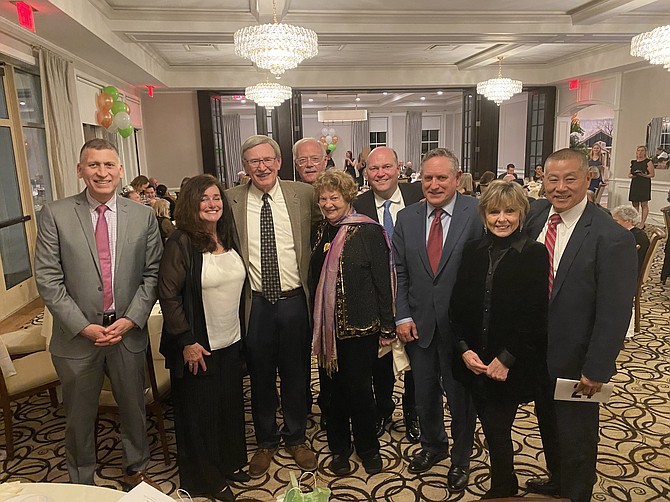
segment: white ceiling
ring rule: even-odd
[[[646,63],[629,55],[630,38],[639,33],[670,22],[670,0],[418,0],[411,2],[404,0],[276,0],[280,21],[313,29],[319,35],[319,55],[285,74],[283,83],[305,89],[399,89],[465,87],[496,75],[496,56],[504,56],[503,73],[531,85],[553,84],[574,77],[588,77],[591,73],[643,67]],[[266,74],[234,54],[232,43],[235,30],[272,17],[272,0],[34,0],[37,36],[16,28],[16,13],[9,1],[0,2],[0,43],[4,34],[36,44],[61,47],[78,60],[99,68],[132,85],[154,84],[160,89],[210,88],[236,90],[264,79]]]

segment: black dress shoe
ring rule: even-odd
[[[250,481],[251,479],[250,475],[241,469],[236,471],[225,476],[226,480],[239,483],[245,483]]]
[[[408,470],[409,473],[414,474],[422,473],[428,471],[436,463],[447,458],[448,456],[447,452],[436,453],[425,450],[422,450],[415,454],[409,465]]]
[[[376,434],[377,438],[381,438],[386,431],[386,429],[387,425],[391,423],[391,417],[389,416],[387,417],[382,417],[377,420],[376,425]]]
[[[346,454],[336,454],[328,466],[328,468],[334,475],[339,476],[345,476],[353,472],[349,459],[351,452],[347,452]]]
[[[415,444],[420,442],[420,438],[421,434],[419,421],[417,416],[407,412],[404,416],[404,420],[406,431],[406,437],[410,443]]]
[[[235,500],[235,496],[229,486],[227,486],[219,492],[213,495],[214,499],[225,502],[234,502]]]
[[[486,492],[479,500],[497,499],[504,498],[512,497],[516,496],[518,492],[518,488],[516,489],[510,490],[503,493],[501,492],[495,492],[491,489]]]
[[[526,488],[528,492],[532,493],[536,493],[545,495],[556,496],[560,495],[560,483],[557,482],[550,478],[531,478],[526,483]]]
[[[362,460],[363,466],[367,474],[372,475],[379,473],[382,469],[382,461],[380,456],[378,453],[370,457]]]
[[[463,491],[466,487],[468,483],[469,469],[457,466],[452,466],[449,470],[447,477],[447,481],[449,489],[456,492]]]

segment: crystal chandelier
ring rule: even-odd
[[[267,109],[271,109],[282,104],[287,99],[291,98],[292,92],[291,87],[272,82],[261,83],[251,86],[245,88],[245,96],[249,99],[253,100],[257,105],[265,107]]]
[[[318,52],[318,37],[314,31],[301,27],[278,23],[276,13],[276,0],[273,0],[273,23],[246,27],[236,31],[234,35],[234,42],[235,54],[252,61],[257,67],[268,70],[278,78],[287,70],[295,68],[303,60],[316,56]]]
[[[652,64],[664,65],[666,69],[670,70],[670,25],[656,28],[649,32],[642,33],[634,37],[631,42],[631,55],[645,58]]]
[[[504,101],[509,100],[513,95],[522,91],[522,82],[518,80],[514,80],[502,77],[502,61],[503,57],[499,55],[498,60],[499,67],[497,78],[491,79],[477,84],[477,93],[483,95],[488,99],[494,101],[498,106]]]

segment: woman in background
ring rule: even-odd
[[[224,501],[233,501],[234,497],[228,481],[248,481],[250,476],[241,470],[247,462],[245,435],[240,307],[242,291],[246,276],[244,264],[238,252],[232,215],[223,195],[223,185],[209,174],[192,177],[182,188],[176,208],[177,229],[166,243],[159,271],[158,291],[164,320],[160,351],[165,357],[171,378],[180,484],[192,497],[205,496]]]
[[[122,197],[130,199],[135,201],[142,204],[142,200],[139,194],[132,186],[133,185],[125,185],[121,190],[120,194]]]
[[[649,211],[648,202],[651,198],[651,178],[655,177],[655,172],[653,164],[647,156],[647,151],[646,146],[641,145],[636,148],[636,158],[631,160],[630,171],[628,176],[631,180],[629,192],[629,201],[631,201],[634,208],[639,211],[641,205],[641,213],[640,227],[644,228]]]
[[[345,172],[352,176],[353,179],[358,183],[359,174],[356,168],[356,162],[353,158],[353,152],[347,149],[345,156]]]
[[[495,175],[492,171],[487,171],[482,174],[477,185],[476,193],[483,195],[490,182],[495,179]]]
[[[457,189],[459,193],[472,196],[474,193],[473,179],[471,173],[462,173],[459,182]]]
[[[604,156],[600,143],[595,143],[591,149],[588,160],[590,179],[589,190],[596,192],[598,188],[604,183],[603,178],[604,166],[603,162]]]
[[[169,204],[167,200],[161,199],[160,198],[155,200],[153,205],[153,209],[158,221],[159,229],[164,244],[176,229],[170,218]]]

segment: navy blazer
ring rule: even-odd
[[[456,201],[437,272],[433,273],[426,250],[426,230],[427,202],[420,202],[412,205],[399,212],[394,230],[393,243],[398,281],[398,290],[396,300],[396,319],[412,318],[416,325],[419,339],[415,342],[424,349],[429,346],[437,329],[446,342],[451,332],[448,311],[452,290],[456,279],[464,244],[469,241],[483,236],[483,225],[478,214],[478,201],[474,197],[466,196],[456,193]]]
[[[549,307],[547,364],[550,376],[556,378],[580,379],[581,375],[598,382],[608,382],[616,372],[615,362],[629,325],[637,279],[637,260],[635,242],[632,233],[619,225],[606,213],[593,204],[588,203],[573,232],[562,256],[554,281]],[[529,237],[536,239],[546,223],[551,205],[548,200],[539,200],[531,206],[526,226]]]

